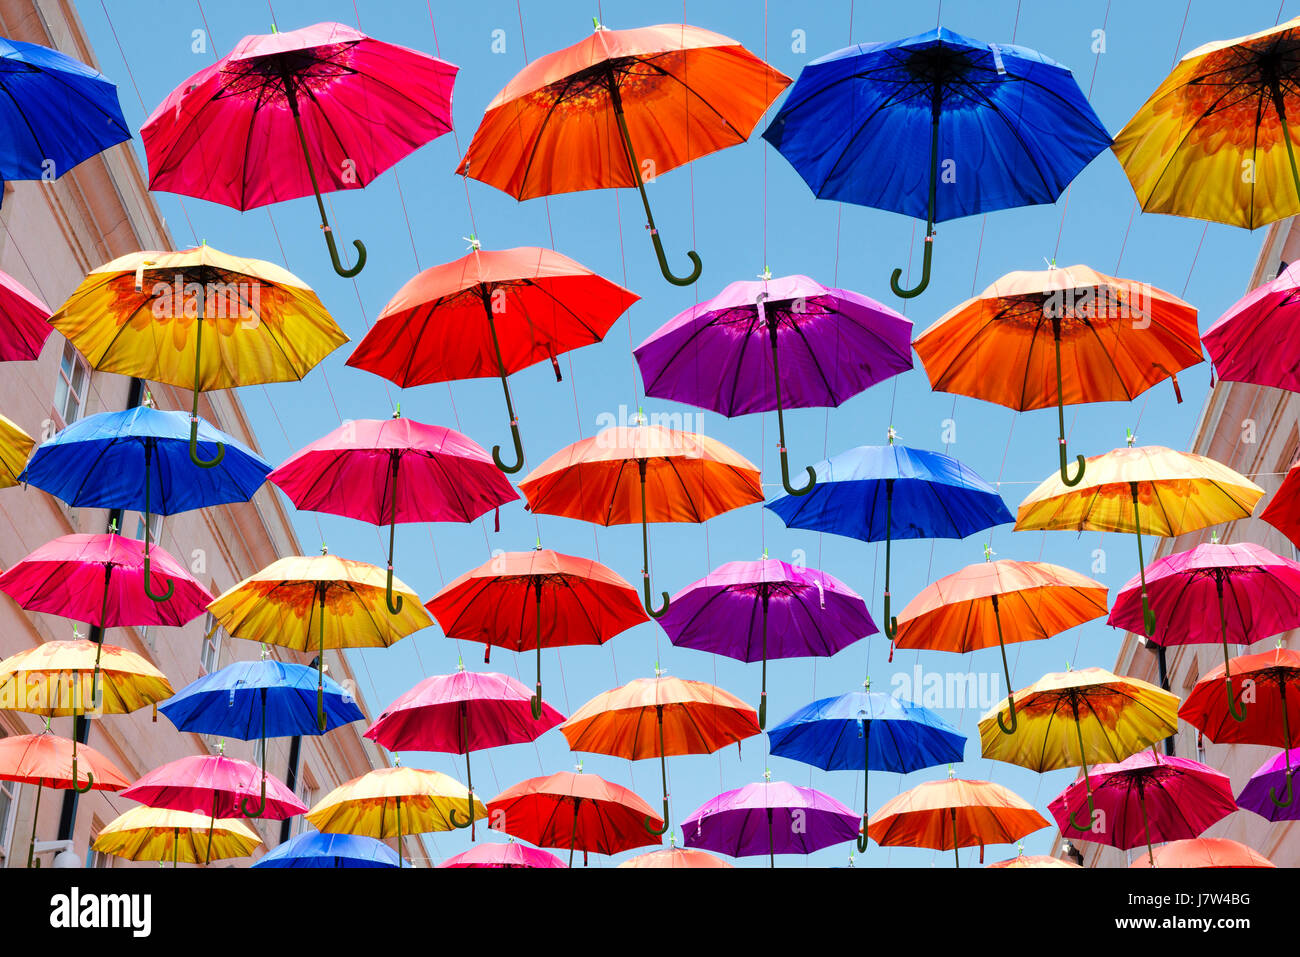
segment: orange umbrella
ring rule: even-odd
[[[678,679],[657,673],[656,677],[638,679],[593,698],[559,726],[571,750],[612,755],[633,760],[660,757],[663,788],[663,823],[657,827],[647,815],[643,826],[652,834],[664,834],[669,826],[666,755],[713,753],[744,738],[761,734],[756,710],[726,691],[703,682]]]
[[[1010,695],[1013,689],[1004,643],[1045,639],[1108,613],[1108,589],[1098,582],[1063,567],[1044,562],[987,561],[971,565],[928,586],[909,603],[898,619],[897,647],[965,653],[997,645],[1001,651],[1009,696],[1010,726],[1005,725],[999,712],[998,723],[1005,733],[1014,733],[1017,717]]]
[[[1044,271],[1012,271],[935,322],[913,343],[935,390],[971,396],[1021,411],[1057,406],[1059,425],[1059,461],[1061,480],[1071,487],[1082,479],[1086,459],[1078,455],[1078,474],[1068,477],[1063,405],[1108,401],[1129,401],[1166,378],[1171,378],[1180,403],[1176,372],[1202,361],[1196,309],[1175,296],[1138,281],[1111,277],[1083,265],[1052,267]],[[989,375],[990,363],[996,363],[997,374]]]
[[[867,823],[868,836],[882,846],[912,846],[954,851],[954,858],[959,868],[958,848],[979,845],[982,864],[985,845],[991,843],[1013,843],[1049,824],[1030,804],[1008,789],[992,782],[950,778],[946,780],[927,782],[899,795],[878,810]]]
[[[1154,852],[1155,868],[1268,868],[1277,867],[1270,860],[1248,846],[1229,839],[1204,837],[1169,842]],[[1148,868],[1152,866],[1147,856],[1140,856],[1129,867],[1134,868]]]
[[[613,427],[564,448],[533,470],[520,484],[532,513],[559,515],[605,525],[641,523],[643,536],[643,600],[647,613],[658,619],[668,610],[669,593],[662,592],[663,606],[656,610],[651,605],[647,522],[701,522],[729,510],[764,500],[758,467],[722,443],[700,434],[682,432],[655,425],[633,427]]]
[[[651,237],[664,277],[676,285],[690,285],[698,279],[703,265],[696,252],[688,252],[694,271],[683,279],[670,272],[643,183],[696,158],[745,141],[764,112],[791,80],[728,37],[685,24],[668,24],[628,30],[608,30],[598,23],[593,34],[578,43],[532,61],[491,102],[456,172],[497,187],[520,200],[581,190],[635,186],[640,190]]]
[[[1050,868],[1081,868],[1078,864],[1047,855],[1027,855],[1019,854],[1014,858],[989,864],[988,869]]]
[[[672,848],[642,854],[618,864],[618,868],[677,868],[700,869],[716,869],[735,868],[732,864],[712,855],[694,848]]]

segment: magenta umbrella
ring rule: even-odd
[[[677,400],[729,416],[776,410],[778,414],[779,450],[784,488],[792,495],[806,494],[817,480],[809,467],[807,486],[797,489],[791,485],[784,433],[784,408],[836,407],[868,387],[912,368],[911,322],[892,309],[856,292],[826,287],[803,275],[730,283],[720,294],[683,312],[656,331],[634,351],[648,396]]]
[[[53,328],[47,323],[52,311],[47,305],[8,274],[0,271],[0,362],[23,360],[33,360],[38,358],[45,342]]]
[[[443,861],[438,868],[566,868],[565,862],[548,852],[512,841],[507,843],[494,843],[479,845]]]
[[[1146,592],[1158,624],[1150,640],[1161,646],[1222,642],[1229,709],[1238,722],[1245,720],[1246,706],[1233,696],[1228,643],[1247,645],[1300,626],[1300,565],[1253,543],[1223,544],[1211,542],[1157,560],[1145,569]],[[1144,632],[1141,576],[1131,579],[1118,594],[1107,623],[1137,633]]]
[[[462,669],[454,673],[426,678],[393,702],[363,735],[391,751],[430,751],[465,755],[469,806],[468,818],[462,824],[453,808],[448,819],[457,828],[470,827],[474,839],[474,811],[470,753],[475,750],[531,741],[564,721],[564,716],[544,701],[540,701],[540,716],[533,717],[533,696],[523,684],[501,673],[469,673]]]
[[[1197,837],[1212,825],[1237,810],[1229,777],[1195,760],[1158,754],[1154,749],[1142,751],[1120,763],[1096,765],[1091,771],[1091,806],[1084,779],[1073,782],[1049,804],[1049,810],[1061,829],[1062,837],[1101,843],[1126,850],[1146,843],[1149,859],[1153,859],[1152,842],[1163,842]],[[1086,831],[1075,828],[1073,815],[1085,805],[1094,808]]]
[[[334,269],[345,277],[359,273],[367,260],[364,244],[354,239],[358,260],[350,270],[342,267],[320,193],[360,188],[413,151],[452,129],[451,98],[457,66],[408,48],[378,41],[351,27],[327,21],[290,32],[245,36],[226,57],[189,77],[159,105],[141,129],[150,171],[150,188],[213,201],[240,210],[314,194]]]
[[[393,615],[401,612],[402,598],[393,594],[393,550],[397,523],[456,521],[466,523],[518,497],[518,493],[496,467],[487,451],[463,434],[444,427],[425,424],[396,415],[386,420],[350,420],[297,452],[269,474],[267,479],[281,488],[297,508],[330,513],[390,527],[386,604]]]
[[[1300,349],[1297,345],[1297,324],[1300,320],[1300,262],[1289,267],[1272,280],[1253,289],[1231,307],[1201,338],[1220,379],[1270,386],[1291,391],[1300,391]]]
[[[762,690],[758,712],[760,729],[765,727],[767,660],[797,657],[828,657],[860,639],[878,632],[862,598],[846,585],[826,573],[766,558],[759,561],[726,563],[672,597],[666,614],[658,620],[674,645],[710,652],[745,662],[763,661]]]
[[[1300,802],[1293,801],[1285,805],[1280,805],[1270,798],[1270,790],[1277,794],[1291,793],[1288,776],[1300,770],[1300,747],[1280,752],[1269,759],[1255,771],[1237,798],[1237,806],[1257,814],[1273,822],[1288,820],[1300,820]]]

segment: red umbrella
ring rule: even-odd
[[[557,355],[601,340],[610,327],[639,296],[599,276],[560,253],[532,246],[498,251],[481,251],[476,241],[471,252],[460,259],[425,270],[407,282],[389,302],[346,363],[380,375],[402,388],[445,381],[500,376],[515,446],[516,463],[506,466],[496,445],[491,455],[499,468],[510,474],[523,467],[523,448],[507,380],[508,375],[550,357],[558,381],[561,375]]]
[[[1300,548],[1300,462],[1291,466],[1283,481],[1265,509],[1260,513],[1259,518],[1277,529],[1294,545]]]
[[[0,271],[0,362],[37,359],[52,329],[48,322],[51,312],[48,306],[8,274]]]
[[[400,418],[400,410],[389,420],[351,420],[294,454],[267,477],[282,489],[297,508],[330,513],[390,527],[386,601],[393,615],[401,612],[402,598],[393,594],[393,552],[396,523],[450,521],[469,522],[519,495],[496,469],[484,448],[457,431]]]
[[[363,735],[391,751],[432,751],[465,755],[470,812],[462,824],[453,808],[449,821],[457,828],[470,827],[473,840],[474,802],[470,761],[471,751],[534,740],[564,720],[564,716],[543,701],[540,716],[534,717],[527,688],[517,681],[499,673],[472,673],[461,670],[453,674],[429,677],[395,700]]]
[[[505,552],[454,580],[425,604],[449,638],[486,643],[484,662],[488,662],[492,645],[520,652],[537,649],[537,692],[532,700],[534,718],[541,716],[541,648],[603,643],[623,631],[647,620],[635,589],[615,572],[597,562],[538,548],[528,552]]]

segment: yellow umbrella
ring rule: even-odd
[[[35,445],[34,439],[8,418],[0,414],[0,488],[16,487],[19,483],[18,477],[23,471],[27,461]]]
[[[980,721],[981,756],[1022,766],[1038,772],[1071,767],[1083,767],[1091,816],[1094,807],[1088,764],[1117,763],[1177,732],[1178,697],[1142,680],[1116,674],[1100,668],[1087,668],[1076,671],[1049,673],[985,714]],[[1010,735],[1000,726],[1003,709],[1013,706],[1019,716],[1015,729]],[[1092,819],[1081,825],[1071,822],[1077,830],[1087,831]]]
[[[267,262],[228,255],[205,245],[182,251],[142,251],[123,256],[91,271],[49,321],[84,355],[93,368],[194,389],[190,455],[199,466],[213,467],[223,459],[224,446],[210,462],[197,455],[198,392],[272,382],[299,380],[347,339],[311,288],[287,270]],[[205,322],[211,339],[205,352],[202,348]]]
[[[453,778],[440,772],[399,766],[373,770],[340,786],[329,793],[305,816],[319,831],[348,833],[382,839],[396,837],[400,864],[401,840],[404,834],[454,830],[452,815],[469,801],[473,811],[473,820],[487,818],[487,811],[468,789]]]
[[[94,850],[133,861],[162,861],[170,859],[175,867],[179,861],[198,863],[203,860],[248,857],[263,841],[246,823],[236,819],[211,819],[207,816],[190,812],[139,806],[122,814],[103,828],[92,845]]]
[[[1226,223],[1253,229],[1300,213],[1300,183],[1288,114],[1300,111],[1300,17],[1276,27],[1252,35],[1203,45],[1185,56],[1114,140],[1113,147],[1144,210]]]
[[[1086,460],[1086,481],[1074,487],[1067,486],[1057,472],[1051,475],[1020,504],[1014,530],[1088,530],[1136,533],[1146,634],[1155,634],[1155,620],[1147,595],[1141,532],[1164,537],[1174,537],[1216,524],[1249,517],[1265,491],[1231,468],[1207,457],[1156,446],[1133,447],[1131,432],[1128,446]]]

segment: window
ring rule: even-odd
[[[15,810],[20,792],[20,785],[10,781],[0,781],[0,859],[7,859],[10,852],[12,835],[14,827]]]
[[[89,368],[85,360],[69,342],[65,342],[59,368],[59,374],[55,389],[54,410],[57,423],[61,428],[76,421],[83,415],[89,378]]]
[[[307,806],[309,810],[313,809],[319,795],[319,791],[315,779],[307,769],[304,762],[300,772],[300,782],[298,788],[298,795],[303,804]],[[296,815],[294,819],[293,834],[295,836],[307,830],[305,815]]]
[[[160,542],[162,521],[162,516],[158,514],[151,514],[149,517],[149,529],[150,541],[156,544]],[[145,524],[143,512],[137,518],[136,530],[134,537],[141,542],[145,539]]]
[[[219,666],[221,636],[219,630],[216,629],[216,618],[209,612],[205,619],[204,626],[205,630],[200,652],[200,662],[203,673],[208,674],[216,670]]]
[[[111,868],[115,865],[113,856],[93,849],[93,843],[96,838],[92,838],[85,859],[85,868]],[[100,822],[96,819],[92,833],[98,835],[101,828]]]

